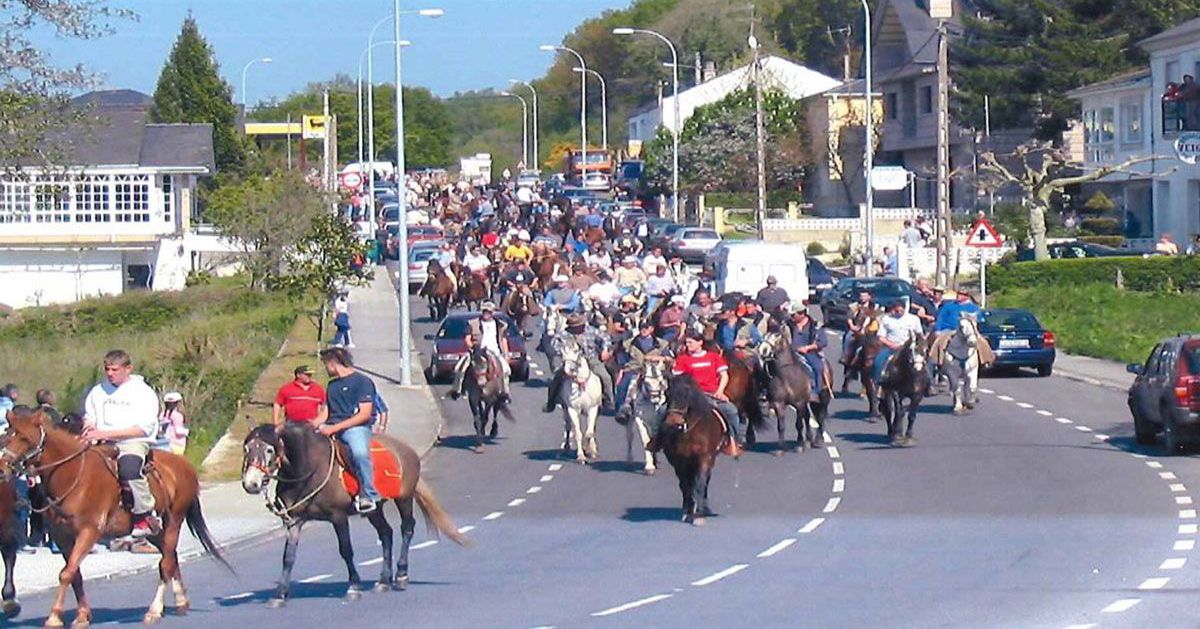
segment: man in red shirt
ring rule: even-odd
[[[688,374],[695,380],[699,388],[709,396],[714,405],[725,418],[731,443],[737,445],[731,449],[735,454],[743,445],[738,430],[740,422],[740,413],[725,394],[725,388],[728,383],[728,367],[721,355],[705,349],[703,335],[693,331],[685,337],[685,353],[674,360],[673,375]]]
[[[320,385],[313,381],[311,368],[301,365],[294,369],[294,379],[279,388],[273,406],[273,423],[277,431],[282,429],[284,420],[307,423],[316,426],[324,422],[327,414],[326,401],[326,392]]]

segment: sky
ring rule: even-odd
[[[128,88],[150,93],[189,10],[194,14],[201,33],[215,50],[221,73],[233,88],[240,103],[242,69],[252,59],[270,57],[271,64],[254,64],[247,72],[247,92],[250,104],[273,97],[281,99],[313,82],[329,79],[339,72],[357,77],[359,59],[372,26],[392,13],[393,2],[382,0],[113,0],[109,5],[129,8],[138,15],[137,21],[116,21],[114,33],[99,39],[83,41],[59,38],[52,33],[35,32],[34,43],[50,52],[54,64],[68,67],[80,63],[100,76],[103,89]],[[442,8],[446,14],[440,18],[404,16],[402,37],[413,44],[404,51],[403,72],[405,85],[427,87],[440,97],[472,89],[507,88],[509,79],[525,80],[540,77],[553,61],[553,54],[538,50],[539,44],[557,43],[586,18],[597,16],[607,9],[627,8],[633,0],[430,0],[423,2],[403,0],[401,9]],[[389,80],[395,71],[387,46],[376,47],[375,73],[379,81]],[[391,41],[391,21],[379,28],[375,41]]]

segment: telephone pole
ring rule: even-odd
[[[763,96],[761,76],[761,61],[759,53],[759,43],[754,33],[755,9],[753,3],[750,7],[751,12],[749,44],[753,52],[753,78],[755,90],[756,157],[757,173],[757,196],[756,219],[757,236],[761,240],[765,240],[764,227],[764,222],[766,211],[765,141],[765,132],[763,104]]]
[[[947,20],[950,16],[946,13],[935,14],[931,9],[931,16],[939,19],[938,34],[938,52],[937,73],[938,77],[937,146],[937,269],[936,276],[937,282],[947,286],[951,284],[952,257],[950,194],[950,168],[949,145],[950,140],[948,55]]]

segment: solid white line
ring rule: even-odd
[[[1188,505],[1193,503],[1192,497],[1186,496],[1178,496],[1175,498],[1176,504],[1183,505]]]
[[[226,597],[224,597],[220,600],[227,601],[233,601],[245,599],[254,596],[254,592],[244,592]]]
[[[1097,434],[1092,435],[1097,439],[1098,439],[1102,441],[1107,441],[1111,438],[1110,437],[1109,435],[1097,433]]]
[[[556,463],[549,465],[548,470],[549,471],[553,472],[558,471],[562,469],[562,464]]]
[[[692,586],[701,587],[709,585],[734,574],[748,567],[748,564],[737,564],[730,567],[698,580],[691,583]]]
[[[486,515],[482,518],[484,521],[488,521],[498,519],[504,515],[504,511],[496,511]]]
[[[841,478],[836,478],[838,479],[834,479],[833,484],[832,493],[840,493],[844,492],[845,484],[845,480]]]
[[[831,459],[836,459],[840,458],[840,453],[837,447],[830,447],[826,449],[828,454]]]
[[[793,544],[797,541],[795,538],[786,538],[761,552],[756,556],[759,558],[765,558],[770,557],[785,549]]]
[[[1155,577],[1151,578],[1148,578],[1139,585],[1137,589],[1140,590],[1156,590],[1161,589],[1169,583],[1170,579],[1169,577]]]
[[[417,550],[430,547],[436,545],[438,542],[438,540],[427,540],[429,541],[422,542],[412,546],[410,549]]]
[[[1154,461],[1146,461],[1145,464],[1149,467],[1155,469],[1160,469],[1164,466],[1160,462]]]
[[[358,565],[361,567],[365,567],[373,565],[382,564],[383,560],[382,556],[377,558],[361,562]]]
[[[1174,570],[1183,568],[1186,563],[1186,558],[1167,558],[1159,567],[1160,570]]]
[[[1181,519],[1195,519],[1197,516],[1197,511],[1194,509],[1185,509],[1179,511],[1178,517]]]
[[[828,500],[826,505],[823,510],[824,513],[831,513],[837,509],[840,503],[841,499],[840,497],[833,497]]]
[[[659,594],[597,612],[592,613],[591,616],[596,617],[603,617],[619,613],[661,601],[670,598],[673,594]]]
[[[1137,453],[1128,453],[1135,458],[1142,459],[1146,459],[1148,455]]]
[[[307,584],[316,582],[331,578],[333,575],[328,573],[317,575],[299,580],[299,583]]]
[[[1178,540],[1174,543],[1173,550],[1178,551],[1189,551],[1194,549],[1195,545],[1195,540],[1189,539],[1183,540]]]
[[[514,507],[519,506],[525,502],[525,498],[517,498],[507,503],[507,507]]]
[[[539,486],[533,486],[528,489],[526,493],[529,494],[535,494],[541,491],[542,488]]]
[[[1076,424],[1075,429],[1082,432],[1091,432],[1094,430],[1093,429],[1087,426],[1081,425],[1077,425]]]
[[[844,475],[844,465],[841,461],[836,461],[832,463],[833,469],[833,475]]]
[[[1014,398],[1011,397],[1006,395],[998,395],[997,398],[1003,401],[1013,401]]]
[[[1089,623],[1087,624],[1075,624],[1066,626],[1064,629],[1092,629],[1097,626],[1095,623]]]
[[[1017,406],[1024,409],[1029,409],[1033,408],[1033,405],[1026,402],[1017,402]]]
[[[1058,423],[1065,424],[1070,424],[1074,423],[1069,419],[1064,417],[1056,417],[1055,419]]]
[[[1193,534],[1197,534],[1200,530],[1200,525],[1193,523],[1188,524],[1180,524],[1178,527],[1178,534],[1183,535]]]
[[[464,534],[471,531],[475,529],[475,525],[467,525],[459,528],[457,532]]]
[[[807,534],[812,532],[818,528],[825,520],[825,518],[812,518],[805,526],[798,530],[798,533],[803,534]]]
[[[978,391],[982,393],[988,394],[992,394],[996,392],[995,391],[987,388],[979,388]]]
[[[1039,410],[1036,412],[1040,415],[1049,417],[1054,415],[1053,414],[1053,413],[1049,411],[1045,410]]]
[[[1103,613],[1120,613],[1130,609],[1139,603],[1141,599],[1135,598],[1129,598],[1125,599],[1119,599],[1100,611]]]
[[[544,483],[549,482],[553,480],[554,476],[549,474],[547,475],[543,475],[539,480],[539,482]]]
[[[1176,480],[1177,478],[1175,474],[1171,472],[1160,472],[1159,475],[1161,479],[1168,480]]]
[[[1169,485],[1170,490],[1173,492],[1185,492],[1186,488],[1184,484],[1180,483],[1174,483]]]

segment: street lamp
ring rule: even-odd
[[[586,74],[581,74],[581,91],[580,114],[581,142],[581,163],[580,172],[581,180],[584,179],[585,172],[588,161],[587,154],[586,102]],[[581,68],[587,69],[586,63],[581,54],[577,51],[568,47],[551,45],[543,45],[538,48],[543,51],[554,52],[559,51],[568,52],[574,55],[578,60]]]
[[[509,79],[509,83],[514,86],[522,84],[529,88],[533,96],[532,101],[532,161],[531,170],[540,170],[537,160],[540,158],[538,138],[539,133],[538,120],[538,96],[537,91],[531,83],[524,83],[515,79]]]
[[[864,161],[865,183],[866,187],[863,219],[865,223],[866,253],[864,260],[866,267],[866,276],[870,277],[873,273],[874,219],[873,179],[872,175],[874,154],[872,62],[872,27],[870,9],[867,0],[861,0],[864,13],[865,29],[864,63],[865,85],[865,138],[866,144]]]
[[[498,93],[502,96],[516,98],[521,102],[522,106],[522,163],[528,168],[529,129],[528,124],[528,104],[525,98],[512,92],[505,91]]]
[[[395,112],[397,189],[399,216],[398,236],[400,280],[397,292],[399,302],[401,379],[402,386],[412,386],[411,325],[409,312],[408,285],[409,275],[408,262],[405,149],[404,140],[401,46],[397,44],[394,48],[395,60]],[[401,16],[405,14],[401,9],[401,0],[394,0],[393,11],[394,41],[401,42]],[[444,15],[444,10],[435,8],[407,12],[430,18],[437,18]]]
[[[269,57],[264,57],[262,58],[254,59],[245,64],[242,73],[241,87],[242,87],[241,95],[243,110],[245,110],[247,105],[246,88],[246,83],[247,71],[253,64],[258,63],[269,64],[273,62],[273,59]]]
[[[630,35],[641,34],[650,35],[659,39],[669,47],[672,57],[673,103],[673,119],[672,123],[673,147],[672,167],[673,211],[673,219],[678,222],[680,217],[679,200],[679,152],[680,116],[678,65],[678,56],[676,47],[667,37],[653,30],[624,27],[619,27],[612,30],[613,35]]]
[[[606,83],[602,75],[597,71],[585,68],[574,68],[574,71],[588,74],[596,77],[599,81],[601,89],[601,96],[602,106],[601,110],[602,116],[602,143],[605,154],[607,154],[608,148],[607,102],[606,89]]]
[[[365,59],[370,56],[372,50],[377,47],[387,45],[395,45],[395,41],[375,42],[363,50],[359,58],[357,81],[357,102],[358,122],[357,126],[358,140],[358,160],[360,175],[363,175],[364,153],[364,145],[363,122],[364,114],[362,92],[363,64]],[[371,120],[371,144],[370,155],[373,163],[374,159],[373,140],[373,119],[374,115],[373,104],[373,76],[368,74],[368,94],[367,113]],[[371,185],[372,195],[371,207],[373,223],[378,218],[374,216],[373,189],[373,181]],[[402,40],[399,45],[405,47],[412,45],[408,40]]]

